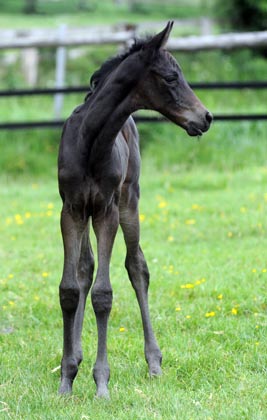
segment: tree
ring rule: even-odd
[[[246,31],[255,30],[266,30],[267,24],[267,0],[225,0],[222,2],[221,0],[217,0],[216,6],[219,14],[223,19],[225,21],[226,25],[235,30],[248,30]]]
[[[33,14],[37,13],[37,6],[38,0],[25,0],[25,4],[24,11],[26,14]]]

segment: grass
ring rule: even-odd
[[[1,349],[1,413],[4,419],[103,419],[108,415],[112,419],[249,419],[265,419],[267,415],[266,400],[266,282],[267,271],[265,250],[266,246],[267,171],[264,165],[263,136],[264,122],[255,126],[245,125],[238,131],[233,124],[215,126],[200,143],[187,138],[179,131],[181,137],[172,139],[175,148],[171,149],[168,138],[149,143],[143,152],[142,195],[140,207],[142,236],[142,246],[148,261],[151,273],[150,304],[153,323],[163,354],[163,376],[157,380],[149,380],[143,354],[143,340],[138,308],[124,269],[124,246],[121,233],[117,238],[112,260],[111,274],[114,293],[114,301],[109,330],[109,358],[112,371],[110,385],[111,401],[94,400],[95,388],[91,374],[96,352],[96,328],[91,304],[87,307],[83,341],[85,358],[75,383],[73,396],[66,398],[57,397],[59,371],[54,369],[60,365],[62,333],[61,317],[58,299],[58,287],[62,265],[62,247],[59,229],[60,204],[55,177],[56,149],[46,149],[41,156],[52,166],[46,175],[33,175],[25,169],[20,176],[14,172],[1,174],[0,251],[1,265],[0,335]],[[210,154],[211,162],[205,162],[202,148],[220,147],[218,137],[223,126],[226,146]],[[250,147],[246,150],[249,139],[254,142],[254,158]],[[186,163],[185,156],[190,152],[196,155]],[[231,135],[237,137],[235,142],[231,142]],[[144,136],[145,127],[139,127]],[[242,147],[246,161],[242,157]]]

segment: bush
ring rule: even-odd
[[[217,0],[216,5],[217,12],[222,18],[227,27],[229,27],[235,30],[265,30],[267,26],[267,0],[225,0],[222,2],[221,0]]]

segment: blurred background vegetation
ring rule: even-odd
[[[192,0],[189,2],[185,0],[180,1],[170,0],[163,2],[159,0],[148,0],[144,1],[138,0],[104,0],[100,2],[96,0],[12,0],[12,2],[7,2],[4,0],[0,0],[0,6],[3,13],[16,13],[45,15],[49,16],[56,15],[79,13],[90,13],[97,14],[105,12],[118,15],[119,20],[124,15],[130,19],[129,13],[135,13],[141,16],[145,15],[149,16],[153,15],[153,19],[157,16],[162,18],[170,16],[176,18],[197,16],[203,13],[204,6],[204,15],[209,8],[208,4],[211,3],[207,0]],[[101,18],[108,19],[107,14]]]
[[[220,33],[224,31],[261,30],[267,28],[267,0],[223,0],[167,0],[163,2],[159,0],[75,0],[14,0],[10,2],[0,0],[0,28],[41,28],[58,27],[62,22],[72,27],[125,23],[129,24],[143,22],[161,22],[163,27],[168,19],[208,17],[212,23],[212,33]],[[170,166],[191,168],[196,165],[215,166],[224,170],[238,168],[252,164],[265,165],[266,161],[264,140],[266,136],[266,122],[252,122],[216,123],[200,144],[187,137],[186,133],[170,124],[139,124],[142,152],[158,167]],[[217,51],[175,54],[189,82],[231,81],[266,80],[266,51],[245,49],[232,51]],[[0,145],[1,149],[0,170],[2,174],[16,175],[29,174],[36,176],[55,174],[57,148],[60,136],[60,130],[23,130],[21,131],[0,131]],[[248,89],[240,91],[197,91],[198,96],[213,113],[266,113],[266,90],[253,91]],[[89,84],[90,75],[108,57],[118,52],[117,46],[68,48],[68,56],[65,86]],[[51,120],[54,116],[53,97],[42,97],[0,98],[1,121]],[[13,89],[27,86],[21,67],[21,58],[19,50],[7,51],[0,51],[0,89]],[[42,47],[39,51],[39,68],[37,85],[41,87],[55,87],[55,49]],[[65,96],[64,102],[63,117],[67,117],[75,106],[83,101],[84,94],[74,94]],[[200,29],[189,23],[187,27],[176,25],[173,32],[174,36],[194,34],[198,34]],[[165,146],[162,152],[162,141]]]

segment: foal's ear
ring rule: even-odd
[[[149,41],[147,43],[144,47],[145,49],[149,49],[158,50],[165,47],[167,43],[168,39],[174,23],[173,21],[169,21],[165,29],[156,35]]]

